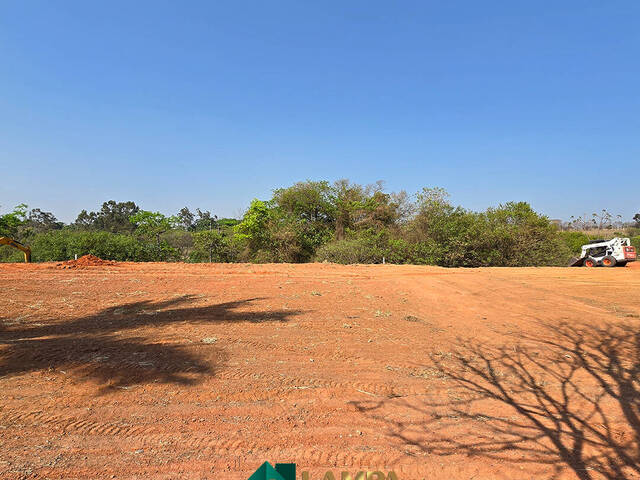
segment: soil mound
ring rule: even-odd
[[[63,268],[82,268],[96,266],[102,266],[115,265],[116,263],[115,261],[105,260],[93,255],[89,254],[81,257],[76,260],[71,260],[62,262],[57,264],[58,267]]]

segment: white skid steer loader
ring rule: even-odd
[[[635,247],[631,246],[630,239],[617,237],[610,240],[594,240],[582,246],[581,256],[572,258],[568,266],[578,266],[593,267],[602,266],[607,267],[624,266],[629,262],[635,261],[637,256]]]

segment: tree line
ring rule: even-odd
[[[325,261],[339,263],[404,263],[438,265],[451,267],[563,265],[590,238],[585,232],[562,231],[546,217],[536,212],[525,202],[511,202],[479,212],[452,205],[446,191],[440,188],[426,188],[414,195],[403,192],[385,192],[382,183],[363,185],[340,180],[333,183],[325,181],[307,181],[274,190],[270,199],[252,201],[241,219],[219,218],[207,210],[183,208],[173,216],[144,210],[133,202],[104,201],[99,211],[82,210],[74,222],[66,225],[49,212],[22,204],[0,217],[0,235],[10,236],[32,247],[34,261],[60,261],[91,253],[105,259],[128,261],[252,262],[260,263]],[[0,247],[0,261],[20,261],[19,252]],[[634,237],[634,243],[640,243],[640,229],[629,228],[623,234]],[[640,228],[640,213],[634,219]]]

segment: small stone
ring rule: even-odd
[[[201,340],[202,343],[208,344],[212,344],[216,342],[217,342],[218,338],[216,337],[206,337]]]

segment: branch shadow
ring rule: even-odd
[[[26,325],[13,323],[0,325],[0,376],[14,376],[36,371],[67,370],[78,380],[96,382],[105,390],[147,383],[173,383],[183,385],[193,385],[216,373],[226,362],[228,355],[216,344],[194,343],[178,344],[158,341],[142,336],[128,336],[127,332],[142,327],[160,328],[168,325],[183,324],[213,324],[241,322],[284,322],[301,312],[297,310],[247,311],[237,310],[261,299],[253,298],[207,306],[189,306],[196,298],[188,295],[161,302],[140,301],[107,308],[95,314],[61,322],[51,318],[51,323]]]
[[[604,478],[614,480],[629,480],[640,476],[640,333],[636,327],[624,324],[594,325],[565,323],[560,325],[543,324],[536,336],[520,336],[512,345],[492,345],[470,340],[459,340],[454,353],[431,355],[429,369],[448,387],[446,399],[426,400],[416,403],[397,398],[395,405],[423,421],[390,420],[381,410],[393,399],[355,405],[363,414],[387,423],[389,435],[403,444],[432,455],[462,454],[509,462],[550,465],[554,479],[570,468],[578,479]]]

